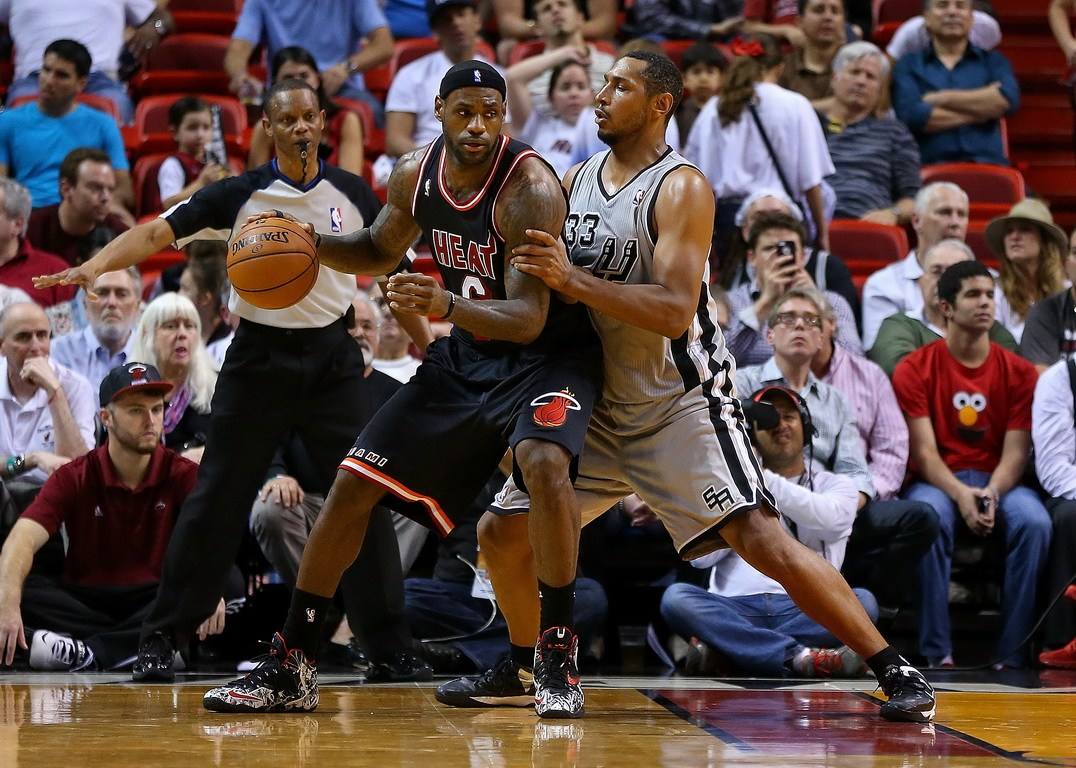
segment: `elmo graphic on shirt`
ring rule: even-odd
[[[953,406],[956,411],[957,421],[956,432],[960,438],[970,443],[978,442],[985,436],[987,429],[986,419],[983,415],[987,405],[987,400],[984,394],[959,391],[953,395]]]

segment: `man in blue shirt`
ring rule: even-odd
[[[263,84],[248,73],[248,62],[255,46],[265,42],[269,61],[282,47],[299,46],[310,52],[316,60],[327,96],[362,100],[371,105],[380,123],[383,115],[383,105],[365,89],[362,72],[388,61],[393,53],[394,41],[385,16],[376,0],[320,0],[314,5],[308,0],[246,0],[233,33],[224,64],[231,81],[230,88],[242,98],[252,97],[259,93]]]
[[[965,161],[1008,165],[1002,142],[999,119],[1019,108],[1019,90],[1010,63],[998,51],[985,51],[968,42],[973,13],[971,0],[926,0],[924,11],[925,26],[931,38],[931,45],[925,50],[906,54],[896,64],[893,77],[893,103],[897,116],[910,127],[919,142],[922,164]]]
[[[82,147],[98,148],[108,154],[115,173],[117,186],[113,201],[118,209],[131,203],[131,182],[122,139],[118,126],[108,115],[76,102],[76,96],[85,88],[91,65],[90,55],[84,45],[72,40],[56,40],[46,48],[39,77],[38,101],[0,113],[0,175],[13,177],[29,190],[35,207],[49,206],[60,202],[59,170],[63,160],[72,150]]]

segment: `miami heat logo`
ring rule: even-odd
[[[563,391],[546,393],[535,398],[530,404],[535,409],[532,415],[533,420],[536,425],[547,428],[554,428],[562,426],[565,422],[569,410],[581,411],[581,405],[566,387]]]
[[[129,374],[131,375],[132,383],[145,383],[144,378],[147,371],[147,367],[139,363],[130,366],[128,369]]]

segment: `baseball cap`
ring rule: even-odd
[[[428,21],[432,25],[438,13],[443,9],[456,6],[466,6],[477,9],[477,0],[426,0],[425,4]]]
[[[157,369],[153,365],[137,362],[130,362],[112,369],[102,381],[99,392],[100,406],[105,407],[120,395],[135,390],[166,395],[172,391],[174,385],[163,379]]]

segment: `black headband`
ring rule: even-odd
[[[497,91],[501,96],[503,101],[506,97],[506,83],[504,79],[490,64],[477,60],[468,60],[455,65],[445,74],[440,84],[439,95],[443,101],[453,91],[460,88],[473,87],[491,88]]]

